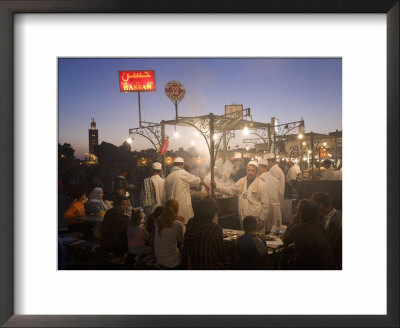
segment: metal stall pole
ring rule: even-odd
[[[337,148],[337,138],[336,135],[334,140],[335,142],[335,163],[336,169],[338,168],[338,164],[336,163],[338,163]]]
[[[302,144],[305,137],[304,138],[304,133],[302,139],[298,139],[299,141],[299,146],[298,144],[299,150],[299,166],[301,170],[301,175],[303,180],[304,176],[303,159],[303,148]]]
[[[142,127],[141,112],[141,105],[140,92],[138,92],[138,102],[139,118],[139,125],[140,129]]]
[[[224,131],[223,134],[223,159],[224,163],[226,162],[227,158],[227,146],[226,131]]]
[[[161,122],[161,144],[163,144],[165,139],[166,139],[165,130],[165,122],[163,119]],[[166,155],[166,150],[162,156],[162,170],[163,176],[165,179],[166,175],[166,167],[165,163]]]
[[[210,165],[211,181],[214,181],[214,168],[215,164],[214,153],[214,117],[213,113],[210,113],[210,123],[209,121],[210,127],[209,125],[210,131],[210,157]],[[211,183],[211,198],[214,199],[215,199],[215,192],[214,187]]]
[[[320,152],[321,147],[318,147],[318,155],[319,169],[318,167],[319,171],[319,178],[321,175],[321,150]]]
[[[310,143],[311,149],[311,169],[312,177],[310,178],[314,179],[314,136],[312,131],[311,133],[311,139]]]
[[[178,121],[178,101],[175,101],[174,103],[175,107],[176,117],[176,124]]]
[[[268,143],[268,145],[267,150],[268,148],[268,153],[272,152],[271,151],[271,125],[269,122],[267,125]]]

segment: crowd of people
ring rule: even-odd
[[[84,238],[95,238],[103,249],[122,256],[128,254],[130,258],[151,260],[163,269],[261,269],[265,267],[265,261],[268,255],[268,249],[264,240],[258,237],[269,233],[273,228],[282,226],[281,204],[284,196],[285,183],[292,167],[296,170],[294,162],[286,176],[277,163],[273,154],[268,154],[258,161],[249,161],[246,167],[246,175],[229,186],[210,180],[206,181],[184,170],[184,160],[180,157],[175,158],[173,167],[166,178],[162,178],[162,165],[157,162],[152,164],[150,176],[143,179],[141,190],[141,202],[139,207],[132,203],[130,192],[137,190],[136,186],[129,184],[124,174],[116,176],[112,183],[113,192],[107,192],[108,199],[104,199],[105,191],[101,180],[90,190],[88,198],[83,189],[76,186],[72,192],[74,199],[63,216],[68,222],[68,230],[82,232]],[[327,193],[314,193],[311,199],[300,200],[297,211],[282,238],[285,247],[295,245],[296,269],[341,269],[342,221],[341,212],[332,207],[331,196]],[[197,185],[204,188],[208,194],[213,187],[219,193],[237,196],[240,227],[245,233],[236,239],[234,256],[229,256],[225,247],[222,228],[218,225],[218,207],[216,202],[210,198],[202,199],[194,209],[192,206],[190,188]],[[101,225],[97,232],[83,219],[88,215],[99,216],[103,218]]]

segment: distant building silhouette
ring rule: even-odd
[[[89,155],[92,154],[94,154],[94,149],[98,144],[98,131],[96,127],[96,123],[94,120],[94,118],[92,118],[91,127],[89,130]]]

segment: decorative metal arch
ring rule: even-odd
[[[157,151],[161,148],[162,144],[162,136],[161,125],[156,123],[148,122],[142,122],[141,127],[129,129],[129,136],[133,136],[134,134],[139,135],[147,139],[153,146],[156,151]]]
[[[300,120],[300,121],[291,122],[289,123],[285,123],[273,126],[272,129],[274,129],[277,136],[282,136],[286,135],[293,130],[297,128],[304,127],[304,120]]]

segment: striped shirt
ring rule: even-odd
[[[227,258],[225,248],[223,242],[223,237],[222,230],[220,226],[212,222],[205,223],[197,222],[193,218],[187,223],[182,256],[183,266],[184,269],[204,270],[227,269]]]

